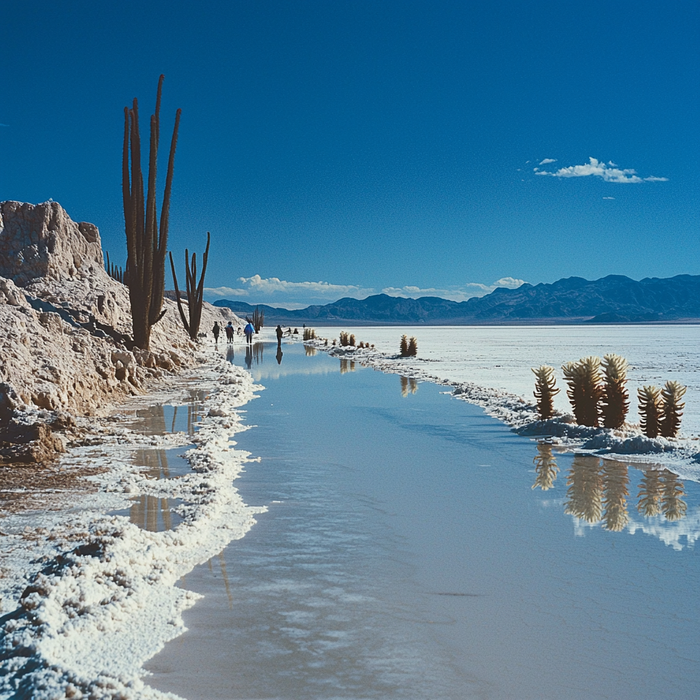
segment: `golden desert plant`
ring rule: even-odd
[[[406,335],[402,335],[400,343],[400,357],[408,357],[408,339]]]
[[[600,403],[603,393],[603,387],[601,383],[600,362],[599,357],[589,356],[575,362],[570,362],[563,365],[562,370],[568,386],[567,395],[571,403],[576,420],[579,425],[595,427],[599,427]]]
[[[676,437],[679,429],[685,403],[681,401],[686,392],[686,388],[676,381],[667,381],[661,392],[661,397],[663,404],[663,408],[659,428],[661,436],[666,437]]]
[[[603,427],[616,429],[623,426],[629,410],[629,395],[626,388],[628,364],[626,360],[617,354],[606,354],[602,362],[604,381],[602,404]]]
[[[418,347],[417,346],[417,339],[414,337],[410,337],[408,342],[407,353],[408,356],[413,357],[417,356]]]
[[[546,365],[535,368],[531,368],[536,378],[534,395],[536,399],[537,406],[537,410],[540,420],[546,420],[552,417],[554,412],[553,405],[553,398],[560,391],[556,386],[556,382],[554,374],[554,368]]]
[[[660,427],[660,422],[663,410],[663,402],[658,387],[649,385],[638,388],[638,398],[640,419],[640,423],[642,430],[647,437],[654,438],[659,435]]]

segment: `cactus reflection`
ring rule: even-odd
[[[340,373],[343,374],[350,372],[355,372],[355,363],[356,362],[341,358],[340,361]]]
[[[630,492],[630,466],[623,462],[607,460],[591,455],[574,455],[567,477],[567,491],[564,512],[590,524],[600,524],[604,529],[617,532],[626,528],[630,522],[628,503]],[[683,498],[685,491],[683,483],[677,475],[666,469],[639,466],[642,474],[638,489],[636,509],[645,519],[662,515],[667,522],[679,521],[687,515],[687,505]],[[534,461],[536,477],[532,489],[538,488],[544,491],[551,489],[555,484],[559,470],[551,444],[539,443]]]

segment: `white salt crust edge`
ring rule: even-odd
[[[700,448],[697,441],[683,436],[674,439],[658,438],[651,439],[644,436],[639,426],[628,424],[621,430],[577,426],[572,415],[559,414],[549,421],[538,421],[535,404],[518,395],[468,382],[459,382],[432,375],[420,366],[421,358],[402,358],[368,348],[356,348],[349,346],[325,345],[325,339],[304,340],[303,343],[342,359],[347,359],[386,373],[399,374],[408,378],[450,387],[454,396],[484,409],[486,414],[501,421],[522,435],[549,442],[565,451],[597,455],[603,458],[665,467],[685,480],[700,482]]]
[[[118,430],[111,447],[100,444],[110,471],[97,477],[101,493],[94,498],[94,508],[84,508],[58,527],[49,549],[61,557],[44,557],[45,570],[35,577],[19,608],[2,619],[0,697],[47,699],[61,698],[178,698],[175,694],[158,692],[144,682],[143,664],[161,650],[165,643],[185,632],[181,612],[194,604],[199,596],[175,586],[178,579],[222,550],[230,541],[243,537],[255,522],[254,516],[266,508],[246,506],[232,484],[250,458],[247,452],[233,449],[229,436],[246,429],[237,410],[253,398],[258,389],[249,373],[225,361],[219,354],[208,353],[206,366],[191,371],[202,377],[198,387],[210,392],[204,403],[205,416],[194,436],[140,437],[142,443],[169,447],[194,441],[195,447],[186,454],[194,471],[176,479],[155,481],[143,477],[128,458],[139,440],[137,435]],[[134,494],[183,499],[183,505],[178,509],[184,521],[174,530],[155,533],[141,529],[122,516],[104,515],[106,509],[125,506]],[[77,453],[77,461],[90,461],[88,447]],[[34,559],[16,574],[39,566]]]

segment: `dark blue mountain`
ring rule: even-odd
[[[258,307],[265,312],[266,325],[281,323],[287,325],[307,323],[319,325],[358,324],[487,324],[562,323],[596,322],[600,323],[700,321],[700,276],[680,275],[668,279],[650,278],[636,281],[624,276],[611,275],[595,281],[574,277],[559,280],[551,284],[523,285],[516,289],[499,288],[488,295],[459,302],[433,297],[409,299],[382,294],[370,296],[363,300],[344,298],[330,304],[310,306],[299,310],[290,310],[263,305]],[[240,315],[250,315],[256,306],[242,302],[222,300],[214,304],[228,307]]]

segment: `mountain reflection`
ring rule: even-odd
[[[631,519],[628,510],[628,501],[630,493],[630,465],[624,462],[603,459],[595,456],[578,454],[574,456],[566,479],[567,489],[563,512],[591,525],[599,524],[606,530],[618,532],[627,528],[634,532],[636,526],[630,524]],[[684,484],[677,475],[666,469],[637,465],[636,469],[642,474],[638,489],[636,509],[644,518],[651,519],[661,515],[668,522],[680,521],[687,516],[687,504],[683,498],[685,491]],[[545,491],[554,487],[559,470],[552,446],[545,443],[539,443],[534,461],[536,477],[532,487]]]

